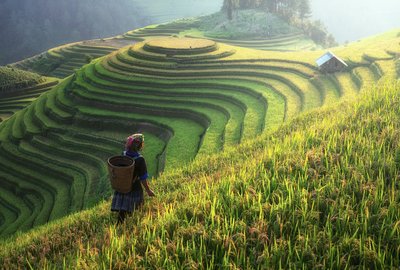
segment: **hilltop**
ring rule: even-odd
[[[6,67],[0,67],[0,93],[8,92],[10,91],[17,90],[21,88],[34,85],[43,81],[43,79],[40,75],[33,73],[17,69]]]
[[[19,110],[24,108],[37,98],[40,94],[49,90],[58,83],[58,80],[48,77],[44,77],[37,74],[13,68],[5,67],[0,67],[0,122],[1,122],[7,119]]]
[[[229,20],[226,13],[221,11],[207,16],[177,20],[172,22],[152,25],[126,32],[125,34],[104,39],[90,40],[68,44],[53,48],[39,55],[13,64],[14,67],[38,73],[43,75],[64,78],[73,73],[77,69],[97,58],[108,54],[130,44],[137,42],[150,40],[156,38],[172,36],[204,38],[236,46],[265,50],[284,51],[313,50],[322,48],[321,44],[317,44],[301,29],[290,25],[283,19],[272,13],[250,9],[236,11],[233,20]]]

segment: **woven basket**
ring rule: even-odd
[[[112,188],[117,191],[121,193],[127,193],[132,190],[133,178],[134,166],[135,162],[132,158],[125,156],[113,156],[108,159],[108,165],[109,177]]]

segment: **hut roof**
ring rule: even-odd
[[[321,66],[333,58],[337,59],[339,61],[344,65],[347,67],[348,66],[343,60],[336,56],[333,52],[329,51],[326,53],[316,61],[316,62],[319,68]]]

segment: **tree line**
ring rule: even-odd
[[[63,44],[87,39],[100,38],[116,35],[149,24],[148,20],[143,13],[132,0],[35,0],[0,0],[0,7],[1,14],[0,19],[0,35],[1,39],[0,46],[0,65],[14,62],[39,53],[50,48]]]
[[[284,17],[289,18],[298,17],[304,19],[310,17],[311,11],[309,0],[224,0],[223,8],[222,9],[227,11],[230,18],[232,18],[233,11],[237,9],[263,9],[266,11],[284,16]]]
[[[276,14],[284,18],[292,25],[302,29],[307,35],[317,43],[327,47],[336,45],[337,44],[333,36],[329,34],[321,21],[311,21],[310,19],[312,12],[310,2],[309,0],[224,0],[222,10],[226,12],[229,19],[232,20],[234,15],[234,10],[245,9],[260,9],[270,13]]]

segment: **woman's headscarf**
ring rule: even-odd
[[[125,150],[127,151],[131,150],[134,151],[138,151],[142,148],[144,140],[144,135],[139,133],[135,134],[134,134],[126,138]]]

